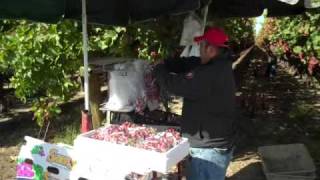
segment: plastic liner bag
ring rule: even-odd
[[[133,62],[129,62],[121,64],[114,65],[113,70],[109,72],[110,77],[109,82],[109,98],[107,102],[103,104],[102,110],[105,110],[119,112],[129,112],[134,111],[142,115],[144,110],[147,106],[150,111],[157,110],[160,106],[160,99],[159,90],[152,75],[152,66],[145,61],[141,60],[134,60]]]
[[[134,60],[136,61],[119,64],[114,65],[113,70],[109,72],[110,79],[109,80],[109,98],[107,102],[103,105],[102,110],[106,110],[120,112],[129,112],[134,111],[136,107],[137,101],[139,101],[139,108],[144,109],[146,102],[146,92],[144,80],[144,72],[146,66],[146,62],[139,60]]]

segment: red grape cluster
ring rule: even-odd
[[[153,128],[148,127],[144,126],[139,126],[132,123],[126,122],[121,125],[112,125],[106,128],[102,128],[96,131],[91,137],[92,138],[118,144],[128,145],[149,150],[153,150],[159,152],[165,152],[167,151],[179,143],[180,143],[181,139],[180,133],[173,129],[169,129],[164,132],[158,132]]]
[[[155,100],[159,101],[160,99],[160,94],[159,89],[156,83],[156,81],[152,74],[152,70],[153,68],[151,65],[151,70],[148,70],[150,71],[146,73],[144,77],[145,81],[146,92],[148,99]]]
[[[158,133],[145,139],[145,140],[141,145],[140,147],[145,149],[152,150],[159,152],[165,152],[167,151],[179,143],[181,139],[180,133],[176,131],[173,129],[168,129],[167,131]]]
[[[145,113],[143,112],[146,106],[147,97],[143,96],[145,97],[140,97],[136,99],[135,104],[135,112],[142,115]]]

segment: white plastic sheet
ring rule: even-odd
[[[151,67],[146,61],[140,60],[134,60],[134,61],[121,64],[114,65],[113,70],[109,72],[110,76],[109,83],[109,98],[107,102],[103,105],[102,110],[120,112],[128,112],[135,111],[141,114],[147,106],[151,111],[159,108],[160,96],[151,73]]]

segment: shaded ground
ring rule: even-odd
[[[319,87],[308,88],[303,81],[292,76],[284,68],[279,67],[277,77],[271,80],[264,78],[265,61],[262,53],[255,50],[252,62],[249,69],[244,71],[242,85],[238,93],[243,95],[239,99],[239,103],[242,107],[244,117],[240,119],[241,133],[238,146],[236,150],[234,159],[230,165],[227,175],[228,180],[265,180],[261,167],[261,161],[257,153],[257,147],[265,145],[269,145],[293,143],[304,143],[307,147],[315,161],[318,169],[320,164],[320,120],[319,116],[320,96],[320,91]],[[19,121],[4,126],[0,124],[0,180],[14,179],[15,173],[15,160],[25,135],[37,136],[38,129],[30,117],[27,116]],[[50,141],[55,142],[63,141],[70,144],[78,132],[80,119],[80,111],[81,101],[76,101],[63,106],[63,114],[53,125],[49,137]],[[177,103],[172,107],[178,110],[181,104]]]
[[[16,159],[20,149],[20,147],[24,142],[24,136],[28,136],[37,137],[38,135],[39,129],[34,120],[33,122],[30,113],[26,114],[22,112],[23,113],[17,113],[15,117],[19,118],[18,120],[14,120],[11,122],[0,123],[0,180],[10,180],[15,179],[15,173]],[[83,104],[83,99],[75,99],[69,103],[62,105],[63,112],[61,116],[52,123],[50,130],[48,133],[48,138],[50,142],[55,142],[72,143],[77,134],[79,134],[80,120],[80,111]]]
[[[319,87],[314,87],[310,88],[305,85],[304,81],[292,76],[280,65],[278,69],[278,74],[274,79],[270,80],[264,77],[265,61],[262,61],[263,58],[256,52],[255,58],[245,76],[246,81],[240,90],[246,98],[242,99],[242,105],[245,117],[241,120],[242,134],[234,159],[230,166],[227,174],[230,180],[265,180],[261,167],[261,161],[257,153],[257,147],[267,145],[285,144],[294,143],[302,143],[306,145],[312,156],[319,170],[320,163],[320,126],[319,109],[320,91]]]

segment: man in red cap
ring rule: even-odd
[[[232,68],[232,59],[227,46],[228,37],[220,28],[209,28],[203,36],[197,37],[194,40],[200,44],[200,58],[194,57],[179,59],[165,60],[164,64],[157,65],[154,70],[154,74],[160,87],[171,93],[184,98],[181,127],[182,135],[188,138],[191,146],[190,153],[190,162],[188,167],[187,180],[221,180],[225,179],[226,170],[232,157],[235,135],[235,121],[236,117],[235,106],[235,86]]]

